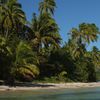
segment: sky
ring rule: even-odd
[[[68,41],[69,36],[67,35],[73,27],[78,27],[79,24],[84,22],[87,23],[95,23],[98,27],[99,29],[100,27],[100,0],[56,0],[57,6],[56,10],[55,8],[55,13],[54,17],[56,21],[59,26],[60,30],[60,34],[64,42],[63,43],[66,41]],[[22,5],[22,9],[25,11],[27,18],[28,21],[31,21],[33,12],[38,13],[36,14],[40,13],[38,11],[38,5],[41,0],[18,0]],[[98,41],[94,43],[90,43],[92,44],[87,45],[87,49],[90,50],[92,49],[92,46],[97,46],[97,49],[98,47],[100,51],[100,37],[99,35]]]

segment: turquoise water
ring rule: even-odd
[[[98,88],[89,88],[73,89],[55,89],[51,90],[47,89],[49,90],[45,89],[47,90],[41,90],[25,91],[12,91],[0,92],[0,100],[100,100],[100,87]]]

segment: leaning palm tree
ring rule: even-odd
[[[59,34],[58,33],[59,28],[58,27],[56,23],[55,24],[55,20],[48,15],[48,16],[41,15],[38,17],[35,16],[37,15],[34,15],[32,23],[32,27],[31,25],[34,34],[32,35],[34,35],[32,39],[32,43],[38,50],[39,52],[41,48],[44,47],[49,47],[50,45],[54,45],[55,47],[59,47],[59,44],[61,39]]]
[[[98,27],[94,24],[83,23],[79,25],[79,28],[73,28],[71,31],[71,36],[72,38],[77,40],[80,39],[80,42],[89,43],[92,41],[93,42],[97,40],[98,36],[99,33],[100,35]]]
[[[54,9],[55,11],[56,4],[55,0],[42,0],[44,1],[40,2],[39,9],[40,13],[43,14],[49,13],[50,14],[54,14]]]
[[[26,21],[25,15],[21,8],[21,4],[20,4],[15,0],[10,0],[4,5],[0,5],[1,10],[2,9],[0,13],[1,15],[1,17],[2,21],[1,19],[0,24],[2,28],[0,29],[2,29],[2,33],[6,35],[7,38],[9,34],[11,32],[17,31],[18,33],[19,26],[17,25],[21,24],[25,24],[25,19]]]
[[[84,55],[86,50],[85,47],[86,43],[90,43],[92,41],[93,42],[97,40],[99,32],[98,27],[94,24],[89,24],[83,23],[79,25],[79,28],[74,28],[72,29],[70,34],[71,36],[71,45],[73,46],[70,46],[72,50],[71,51],[75,53],[73,54],[79,54],[77,55],[82,54]]]

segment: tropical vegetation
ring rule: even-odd
[[[86,47],[92,42],[96,42],[97,41],[100,34],[99,28],[93,23],[81,23],[78,27],[74,28],[72,28],[68,34],[70,38],[69,39],[65,44],[62,44],[62,39],[59,32],[59,27],[56,22],[54,18],[55,9],[57,6],[55,0],[40,0],[39,9],[39,14],[33,13],[33,17],[31,22],[27,21],[25,13],[22,9],[22,7],[20,3],[16,0],[1,0],[0,3],[0,80],[3,80],[5,84],[12,84],[16,81],[29,82],[37,81],[64,82],[93,82],[97,81],[97,76],[100,71],[100,50],[96,47],[94,46],[92,50],[88,51]]]

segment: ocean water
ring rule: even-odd
[[[25,91],[12,91],[0,92],[0,100],[100,100],[100,87],[95,87],[97,88],[87,88],[71,89],[51,89],[53,90],[47,89],[41,90]]]

